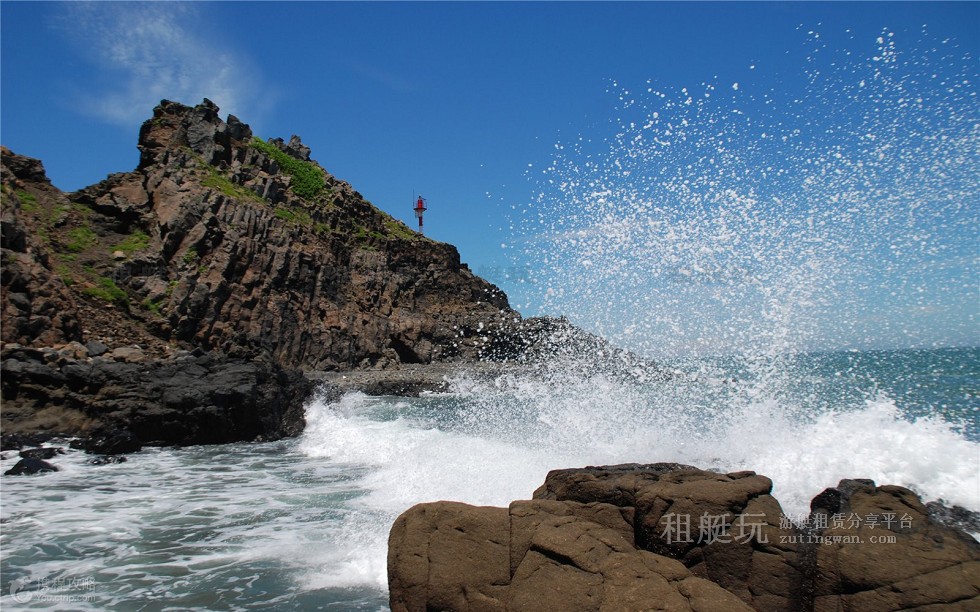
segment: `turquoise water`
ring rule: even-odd
[[[2,477],[1,596],[3,609],[155,610],[201,608],[220,610],[276,609],[375,610],[386,609],[386,537],[394,517],[414,503],[442,499],[498,505],[530,496],[550,469],[616,462],[676,461],[719,470],[753,469],[770,477],[787,514],[804,513],[812,497],[844,476],[912,486],[924,496],[980,509],[980,349],[818,354],[781,359],[777,370],[728,359],[676,362],[677,378],[667,383],[636,385],[607,379],[563,377],[557,368],[548,379],[512,375],[485,382],[461,375],[453,381],[453,393],[412,398],[372,397],[352,393],[336,403],[312,402],[307,411],[309,425],[302,437],[273,443],[144,450],[120,465],[86,466],[86,456],[73,450],[53,460],[61,472],[33,477]]]
[[[980,441],[980,348],[949,348],[935,350],[873,351],[798,356],[791,362],[790,377],[797,382],[798,388],[790,391],[801,397],[821,398],[827,406],[854,405],[869,393],[876,392],[886,397],[895,398],[903,417],[913,419],[934,416],[953,424],[968,440]],[[806,392],[808,386],[813,392]]]

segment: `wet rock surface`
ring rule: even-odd
[[[183,353],[167,359],[137,362],[100,357],[77,360],[63,357],[51,360],[44,351],[7,344],[0,353],[4,376],[0,382],[3,395],[3,427],[5,434],[26,434],[21,438],[5,436],[5,446],[25,445],[31,432],[42,430],[84,438],[73,445],[96,454],[111,455],[138,451],[144,445],[180,445],[275,439],[299,434],[304,426],[303,403],[312,391],[312,385],[299,371],[282,369],[277,364],[202,353]]]
[[[3,473],[6,475],[33,475],[48,472],[58,471],[56,467],[47,462],[42,459],[34,458],[22,458],[11,468]]]

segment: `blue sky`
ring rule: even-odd
[[[928,25],[928,39],[949,46],[957,60],[948,70],[975,70],[980,48],[980,3],[665,3],[654,2],[598,3],[364,3],[318,2],[73,3],[4,1],[0,6],[0,141],[16,152],[42,159],[54,184],[70,191],[137,166],[137,131],[161,97],[195,105],[205,96],[247,123],[261,137],[300,135],[318,162],[383,209],[412,225],[412,193],[427,196],[426,230],[429,236],[455,244],[470,267],[502,286],[525,314],[564,309],[574,316],[577,306],[542,296],[542,287],[564,277],[541,275],[542,257],[521,252],[536,232],[554,228],[555,220],[540,217],[563,213],[561,207],[542,203],[541,174],[554,165],[555,145],[586,135],[581,164],[593,145],[597,155],[611,155],[605,141],[620,131],[617,124],[637,109],[623,108],[622,91],[701,91],[713,83],[726,95],[740,95],[738,111],[784,129],[779,102],[814,96],[807,70],[846,47],[869,55],[882,31],[892,32],[902,44],[922,45],[922,25]],[[923,282],[908,290],[920,296],[906,300],[874,298],[880,307],[866,318],[861,345],[901,345],[910,332],[919,342],[968,343],[978,340],[976,242],[958,218],[954,244],[945,244],[935,257],[959,287],[923,299]],[[913,330],[904,321],[910,308],[939,310]],[[588,327],[606,329],[591,313],[578,321]],[[908,286],[911,271],[896,275],[896,285]],[[978,204],[975,192],[961,204],[975,211]],[[958,84],[960,100],[977,85]],[[887,318],[887,335],[876,318]]]

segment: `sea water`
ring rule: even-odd
[[[605,132],[558,142],[554,158],[530,173],[538,195],[516,209],[512,248],[535,273],[511,293],[522,311],[568,315],[572,322],[670,367],[665,381],[637,383],[595,368],[607,355],[581,355],[573,367],[551,363],[548,376],[516,370],[489,380],[461,372],[451,380],[451,392],[414,398],[370,397],[354,392],[333,403],[314,401],[306,408],[307,428],[300,438],[272,443],[143,450],[119,465],[91,466],[79,451],[54,458],[59,472],[31,477],[0,476],[0,602],[4,609],[160,610],[197,608],[378,610],[386,607],[386,538],[394,518],[415,503],[444,499],[492,506],[529,498],[551,469],[626,462],[677,462],[719,471],[752,470],[770,477],[786,515],[804,514],[812,497],[846,477],[911,487],[924,498],[980,509],[980,349],[935,346],[977,343],[977,228],[980,224],[980,129],[976,61],[924,30],[920,33],[883,32],[869,42],[852,39],[834,48],[820,32],[806,32],[798,73],[683,87],[654,82],[610,85],[616,104]],[[920,346],[915,350],[875,351],[876,346]]]
[[[530,497],[551,469],[613,463],[672,461],[720,471],[754,470],[770,477],[787,517],[807,512],[810,499],[845,476],[910,487],[924,497],[980,510],[980,348],[921,351],[853,352],[804,355],[794,358],[788,384],[768,393],[737,358],[676,361],[672,381],[639,385],[599,376],[564,380],[515,375],[486,380],[460,374],[452,380],[452,392],[412,398],[374,397],[352,392],[333,404],[315,400],[307,407],[307,429],[300,438],[270,443],[143,450],[119,465],[91,466],[85,453],[70,451],[51,460],[61,471],[32,477],[2,476],[2,604],[4,609],[158,610],[187,609],[381,610],[387,606],[386,561],[388,531],[396,516],[415,503],[444,499],[499,506]],[[2,465],[11,466],[16,459],[8,452]]]

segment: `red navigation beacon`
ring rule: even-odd
[[[425,199],[420,195],[415,203],[414,211],[416,216],[418,220],[418,231],[421,235],[423,232],[423,213],[427,210],[426,205]]]

